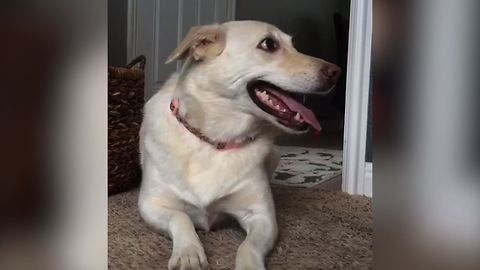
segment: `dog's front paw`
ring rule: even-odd
[[[202,247],[192,245],[181,249],[177,251],[173,251],[168,263],[168,270],[203,270],[208,269],[208,262],[206,256]]]
[[[264,265],[263,257],[260,253],[250,246],[244,243],[240,245],[240,246],[237,253],[235,265],[235,270],[264,270],[266,269]]]

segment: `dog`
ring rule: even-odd
[[[235,218],[248,235],[236,251],[235,270],[265,269],[265,256],[273,248],[278,232],[274,205],[269,181],[279,161],[279,156],[273,148],[273,140],[281,131],[298,135],[306,132],[312,127],[318,131],[322,128],[312,112],[302,104],[301,99],[308,94],[327,94],[334,86],[340,73],[340,68],[323,60],[302,54],[293,48],[291,37],[270,24],[254,21],[233,21],[227,23],[194,27],[168,58],[167,63],[183,59],[183,67],[168,79],[164,85],[145,105],[143,121],[140,132],[140,157],[143,174],[139,197],[139,210],[142,218],[153,229],[168,235],[173,241],[172,253],[168,263],[168,269],[208,269],[208,262],[195,228],[208,230],[226,215]]]

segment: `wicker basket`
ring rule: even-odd
[[[108,194],[110,195],[127,190],[139,184],[141,177],[141,172],[139,164],[139,160],[138,143],[139,139],[138,134],[142,119],[142,113],[144,102],[144,78],[145,56],[139,56],[125,67],[109,67],[108,70]]]

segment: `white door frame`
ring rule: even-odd
[[[372,181],[373,169],[372,164],[365,161],[369,95],[370,81],[371,45],[372,43],[372,0],[351,0],[347,72],[345,117],[343,159],[342,190],[350,194],[373,196],[373,191]]]

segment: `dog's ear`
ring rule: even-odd
[[[197,26],[191,28],[188,34],[175,50],[171,54],[166,61],[167,64],[175,60],[181,60],[185,59],[190,55],[197,61],[220,55],[223,51],[225,47],[225,30],[223,26],[216,24],[215,25]]]

